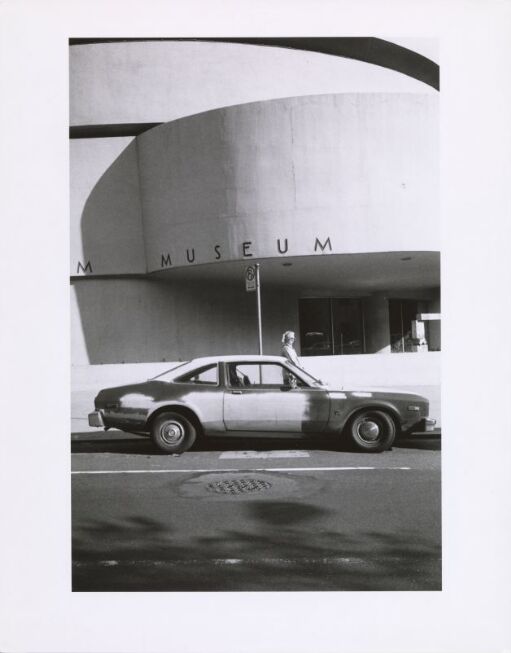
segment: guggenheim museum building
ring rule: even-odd
[[[311,371],[357,365],[371,379],[383,369],[418,369],[430,380],[438,377],[440,342],[440,252],[438,155],[439,69],[433,57],[413,44],[372,38],[216,38],[208,39],[74,39],[70,41],[70,249],[72,364],[88,370],[103,365],[156,364],[222,353],[258,353],[256,293],[246,292],[244,276],[247,265],[260,265],[263,352],[277,355],[284,330],[295,330],[297,351]]]

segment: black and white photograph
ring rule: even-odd
[[[253,38],[239,39],[71,39],[70,44],[70,137],[72,396],[73,591],[252,591],[441,590],[440,234],[438,200],[439,70],[436,41],[427,39],[331,38]]]
[[[132,0],[6,0],[0,4],[0,199],[2,466],[0,477],[0,652],[19,653],[510,653],[511,433],[508,423],[511,301],[509,256],[511,177],[511,5],[500,0],[390,1],[356,0]]]

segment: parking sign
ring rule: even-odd
[[[245,268],[245,283],[247,292],[251,292],[256,291],[256,270],[255,266],[249,266]]]

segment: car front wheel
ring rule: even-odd
[[[351,421],[349,425],[349,433],[353,442],[358,449],[368,452],[378,453],[388,449],[392,446],[396,435],[396,427],[392,418],[386,412],[375,410],[369,410],[358,414]]]
[[[153,441],[160,450],[166,453],[182,453],[191,448],[196,438],[196,429],[190,420],[186,417],[178,413],[166,412],[158,416],[155,420],[152,426],[151,433]]]

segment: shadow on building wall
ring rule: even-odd
[[[83,253],[83,260],[90,263],[92,274],[129,274],[146,272],[137,155],[137,144],[134,140],[123,151],[104,173],[95,185],[85,203],[80,221]]]
[[[75,337],[82,339],[83,361],[74,360],[74,364],[133,363],[187,360],[200,356],[219,354],[258,354],[257,314],[254,294],[245,292],[242,282],[236,283],[166,281],[149,276],[145,278],[79,279],[73,284]],[[275,288],[268,288],[263,296],[264,353],[279,354],[281,333],[288,328],[296,328],[297,317],[297,303],[293,296]]]

